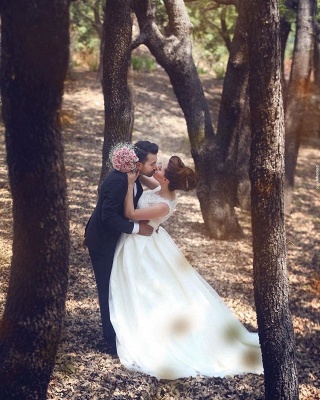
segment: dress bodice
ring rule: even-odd
[[[165,221],[171,216],[175,209],[177,202],[177,197],[172,201],[164,198],[159,195],[158,193],[160,190],[160,186],[152,190],[145,190],[139,200],[137,208],[144,208],[149,207],[158,203],[164,203],[168,204],[170,209],[169,213],[165,216],[160,218],[151,220],[147,225],[151,225],[154,229],[156,229]]]

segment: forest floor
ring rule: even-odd
[[[76,72],[66,83],[62,117],[70,210],[71,253],[70,258],[70,277],[63,332],[55,367],[47,394],[49,400],[72,399],[144,399],[162,400],[177,399],[189,400],[263,399],[264,387],[263,377],[251,374],[225,378],[210,378],[198,377],[167,381],[128,371],[120,364],[119,359],[101,352],[101,329],[96,287],[87,251],[83,246],[84,227],[95,205],[97,184],[99,178],[103,137],[104,109],[101,89],[94,73]],[[286,219],[287,237],[287,265],[290,284],[290,303],[296,339],[300,400],[320,399],[320,360],[319,313],[320,216],[319,212],[320,198],[319,182],[316,182],[316,170],[320,163],[320,141],[303,141],[299,155],[292,211]],[[249,213],[240,210],[236,211],[245,234],[243,239],[236,241],[219,241],[206,237],[196,193],[180,194],[178,208],[165,227],[192,265],[213,287],[248,329],[256,331],[257,327],[253,296],[252,275],[252,242]],[[134,141],[143,139],[157,142],[160,147],[159,159],[174,154],[180,155],[189,167],[193,165],[184,117],[173,94],[169,80],[160,70],[152,74],[134,73],[133,78],[135,113]],[[11,199],[5,163],[4,135],[2,126],[0,140],[0,154],[2,161],[0,167],[0,273],[0,312],[2,312],[8,283],[12,240]],[[215,126],[222,86],[222,82],[209,77],[201,77]]]

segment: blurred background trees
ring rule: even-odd
[[[101,45],[103,20],[104,16],[103,12],[105,1],[101,0],[82,0],[78,1],[73,1],[70,6],[70,53],[71,51],[70,67],[82,66],[91,70],[96,70],[99,68],[100,60],[100,47]]]
[[[188,0],[185,4],[194,30],[192,36],[194,57],[199,73],[213,73],[219,80],[224,77],[232,37],[237,16],[235,5],[226,6],[207,0],[192,1]],[[71,3],[70,10],[71,36],[71,68],[82,66],[94,71],[98,69],[100,57],[100,41],[102,37],[102,28],[104,17],[104,0],[76,0]],[[156,66],[153,57],[142,54],[132,54],[132,67],[137,70],[144,70],[151,71]],[[165,30],[169,20],[162,0],[154,0],[153,5],[158,26]],[[135,20],[133,30],[137,30],[137,21]]]

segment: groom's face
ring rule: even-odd
[[[145,162],[143,163],[138,163],[138,170],[140,175],[144,175],[149,177],[153,176],[154,173],[157,169],[157,155],[156,155],[149,153],[147,158]]]

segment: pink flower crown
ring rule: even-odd
[[[113,147],[110,152],[109,159],[114,169],[121,172],[127,173],[136,170],[136,164],[139,160],[134,150],[134,145],[130,143],[119,143]]]

